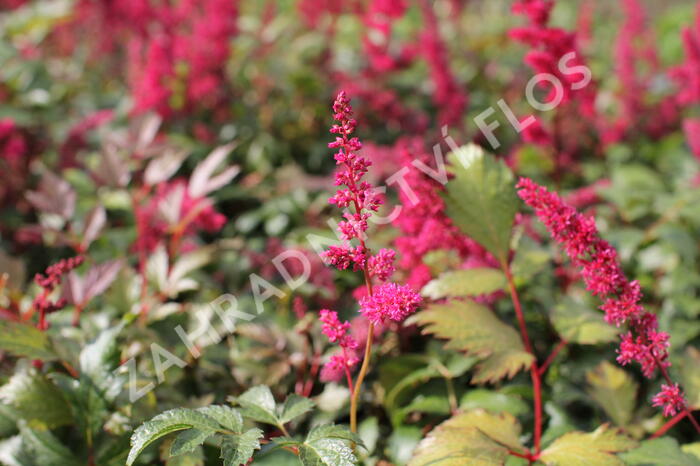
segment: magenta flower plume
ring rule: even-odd
[[[556,194],[526,178],[521,178],[518,184],[519,196],[532,208],[557,242],[561,244],[574,265],[581,268],[581,274],[588,290],[605,301],[600,308],[605,312],[606,321],[617,326],[628,323],[629,331],[622,336],[617,361],[624,366],[634,361],[639,363],[645,376],[651,379],[657,367],[669,384],[665,390],[654,398],[655,407],[663,400],[671,400],[663,403],[665,415],[685,406],[682,395],[672,396],[671,383],[666,369],[671,365],[668,359],[669,337],[667,333],[658,331],[658,323],[655,315],[646,311],[640,303],[642,295],[638,282],[628,280],[621,269],[615,249],[599,236],[594,220],[579,213]]]
[[[685,399],[678,385],[674,384],[669,385],[663,384],[662,387],[661,392],[652,399],[653,406],[658,407],[663,407],[663,412],[664,416],[673,416],[678,412],[683,410],[686,404]]]
[[[394,283],[387,283],[377,288],[373,294],[362,299],[360,312],[369,320],[376,324],[384,322],[389,319],[397,322],[401,322],[408,316],[413,313],[421,302],[422,298],[407,285],[398,285]]]
[[[341,349],[340,353],[332,355],[330,359],[323,367],[321,377],[324,380],[331,380],[336,381],[342,378],[343,374],[347,377],[349,386],[352,387],[352,383],[350,375],[350,370],[360,361],[355,354],[359,343],[348,334],[350,327],[350,322],[340,322],[336,312],[325,309],[320,311],[319,318],[323,324],[322,329],[322,333],[327,336],[331,343],[338,343]]]

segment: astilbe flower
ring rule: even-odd
[[[548,25],[554,0],[520,0],[513,3],[512,10],[515,14],[527,16],[529,24],[523,27],[512,28],[509,32],[510,37],[533,48],[525,56],[524,60],[536,73],[548,73],[556,76],[563,85],[563,96],[562,103],[569,102],[576,96],[581,105],[581,109],[586,116],[593,116],[595,112],[594,105],[595,95],[592,84],[577,90],[571,90],[571,84],[580,81],[582,76],[577,73],[565,74],[561,72],[558,65],[561,58],[568,53],[575,52],[575,57],[567,63],[569,67],[583,65],[583,59],[577,47],[576,33]],[[553,101],[556,90],[552,88],[545,101]]]
[[[43,331],[48,329],[48,323],[46,319],[46,315],[62,309],[66,306],[67,302],[64,298],[60,298],[54,301],[50,300],[49,296],[54,289],[61,284],[62,278],[72,270],[81,265],[84,261],[83,255],[61,260],[58,263],[48,266],[43,274],[35,274],[34,282],[42,288],[41,293],[32,301],[32,310],[39,313],[38,329]]]
[[[398,54],[393,54],[390,50],[393,22],[402,17],[407,9],[407,0],[372,0],[367,7],[362,19],[365,27],[362,40],[364,51],[371,69],[379,73],[385,73],[399,69],[409,64],[413,57],[413,47],[403,47]]]
[[[588,290],[605,301],[601,307],[605,314],[606,321],[617,326],[628,323],[629,331],[622,336],[617,361],[624,366],[634,361],[639,363],[645,376],[651,379],[657,367],[668,381],[667,368],[671,365],[668,359],[669,335],[658,330],[658,323],[655,315],[646,311],[640,303],[642,295],[638,282],[628,280],[621,269],[615,249],[607,242],[599,237],[594,220],[579,213],[556,194],[526,178],[521,178],[517,186],[519,195],[528,205],[534,209],[537,216],[545,225],[556,242],[560,243],[574,265],[581,268],[581,274]],[[664,414],[678,408],[680,396],[668,398],[668,392],[662,397],[657,396],[656,400],[670,400],[671,405],[664,403]]]
[[[654,407],[663,407],[663,412],[664,416],[672,416],[685,408],[686,402],[682,392],[677,384],[673,384],[669,385],[663,384],[661,388],[661,392],[654,396],[652,401]]]
[[[463,87],[458,82],[451,70],[446,44],[441,37],[437,19],[431,3],[426,0],[421,0],[420,5],[423,13],[424,23],[424,29],[421,39],[423,53],[429,67],[434,89],[433,94],[433,101],[438,110],[438,120],[440,125],[453,125],[458,124],[468,104],[468,97]]]
[[[335,141],[329,143],[329,147],[338,150],[334,157],[339,168],[335,174],[335,185],[340,187],[328,202],[344,209],[344,220],[338,223],[337,229],[343,244],[331,246],[322,254],[326,261],[342,270],[352,267],[355,271],[363,271],[367,288],[367,296],[361,300],[361,313],[370,323],[369,330],[389,319],[399,322],[415,310],[422,299],[408,287],[386,282],[373,291],[371,280],[375,277],[381,281],[387,281],[393,272],[395,252],[388,249],[382,249],[374,256],[365,244],[368,221],[373,212],[377,211],[382,203],[375,187],[364,179],[371,162],[359,153],[363,146],[357,137],[352,136],[357,126],[349,100],[345,92],[341,90],[333,104],[333,114],[337,123],[332,125],[330,132],[336,135]],[[352,381],[349,375],[349,369],[358,362],[350,353],[352,344],[342,339],[350,325],[337,323],[337,315],[328,311],[322,317],[324,332],[332,342],[337,341],[343,350],[341,354],[334,355],[324,368],[324,374],[338,373],[340,366],[347,370],[348,383],[352,391]],[[367,334],[368,342],[374,336]]]
[[[351,326],[349,322],[340,322],[337,312],[324,309],[319,312],[319,320],[323,323],[322,332],[328,339],[332,343],[337,343],[341,349],[340,353],[333,354],[330,359],[324,366],[321,373],[321,379],[328,381],[337,381],[344,375],[348,380],[348,386],[352,386],[350,371],[359,361],[357,354],[358,342],[347,333]]]

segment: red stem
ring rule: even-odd
[[[531,378],[533,385],[534,411],[534,441],[535,453],[534,457],[538,456],[541,450],[542,422],[542,392],[540,372],[534,352],[528,334],[524,316],[511,271],[508,265],[504,263],[503,267],[507,280],[511,297],[519,324],[521,337],[526,349],[533,357],[533,361],[530,368]],[[532,463],[532,458],[527,459]]]
[[[560,351],[566,346],[568,342],[566,340],[562,339],[558,344],[552,351],[548,357],[543,364],[539,367],[539,372],[541,376],[543,375],[554,360]]]
[[[675,416],[669,420],[655,432],[651,436],[650,438],[655,438],[659,437],[663,435],[676,424],[681,421],[685,417],[686,417],[689,411],[682,411]]]

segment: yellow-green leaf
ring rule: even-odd
[[[572,343],[591,345],[601,343],[615,341],[619,332],[617,328],[606,323],[604,320],[602,313],[594,311],[587,307],[577,303],[572,300],[568,300],[563,303],[555,307],[551,315],[552,322],[561,337]]]
[[[39,330],[32,326],[23,323],[0,320],[0,349],[18,356],[28,357],[33,359],[50,360],[57,358],[54,351],[53,351],[48,337],[46,333]]]
[[[593,399],[605,412],[615,424],[621,427],[627,426],[632,419],[638,385],[627,372],[607,361],[604,361],[595,368],[586,372],[586,378],[589,385],[589,393]]]
[[[469,354],[481,357],[482,361],[476,366],[473,381],[475,383],[495,382],[505,377],[511,377],[532,363],[533,357],[525,350],[519,334],[511,327],[501,322],[490,309],[471,300],[456,300],[443,304],[432,304],[425,310],[414,315],[409,321],[424,327],[423,332],[448,340],[446,348],[464,351]]]
[[[478,466],[489,466],[502,465],[508,455],[508,450],[525,451],[519,440],[520,432],[520,426],[514,417],[506,413],[499,415],[490,414],[483,410],[476,410],[459,414],[441,424],[431,431],[426,438],[420,442],[408,464],[410,466],[425,466],[429,465],[450,466],[459,466],[467,464]]]
[[[540,460],[549,466],[621,466],[625,464],[615,453],[626,451],[636,446],[636,442],[627,437],[615,429],[611,429],[608,425],[603,425],[593,432],[589,433],[579,432],[570,432],[557,439],[541,453]]]
[[[484,267],[471,269],[450,271],[442,274],[436,279],[430,281],[422,290],[422,294],[427,297],[433,299],[439,299],[447,297],[474,296],[492,293],[503,289],[506,285],[506,280],[503,272],[497,269]]]

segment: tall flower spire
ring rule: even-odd
[[[518,184],[519,196],[534,209],[537,216],[545,225],[556,242],[561,244],[574,265],[581,268],[581,274],[588,290],[605,301],[601,306],[607,322],[617,326],[628,324],[629,331],[622,336],[617,361],[623,366],[633,362],[639,363],[645,376],[651,379],[657,368],[668,383],[662,387],[662,392],[653,398],[653,406],[662,406],[666,417],[687,408],[679,387],[670,380],[667,369],[671,365],[668,359],[669,335],[658,330],[658,323],[655,315],[645,310],[640,303],[642,295],[638,282],[628,280],[620,266],[615,249],[599,236],[594,220],[579,213],[557,195],[527,178],[521,178]]]

